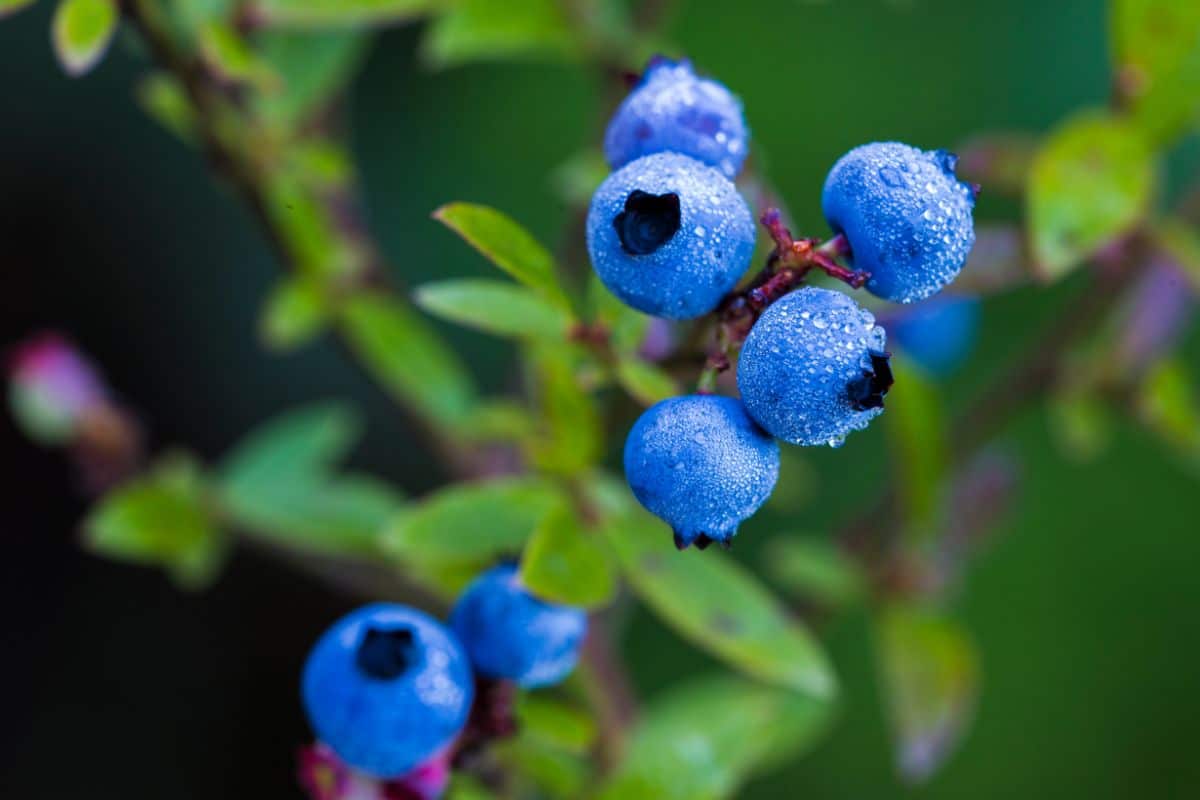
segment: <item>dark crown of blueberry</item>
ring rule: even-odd
[[[672,193],[655,195],[637,189],[629,194],[622,210],[612,221],[624,251],[631,255],[647,255],[654,252],[671,239],[680,228],[681,216],[679,195]]]
[[[851,404],[856,410],[863,411],[870,409],[883,407],[883,400],[894,381],[893,374],[890,365],[890,354],[871,351],[869,355],[871,360],[871,369],[863,369],[861,377],[851,380],[847,389]]]
[[[366,632],[356,654],[356,666],[368,677],[380,680],[391,680],[404,673],[410,664],[413,653],[414,639],[412,632],[404,628],[389,630],[370,628]]]

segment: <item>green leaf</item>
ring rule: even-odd
[[[1053,281],[1065,276],[1104,246],[1127,233],[1141,221],[1147,211],[1154,190],[1155,172],[1151,153],[1137,130],[1127,123],[1103,112],[1089,111],[1071,118],[1050,135],[1035,158],[1026,199],[1031,248],[1036,268],[1044,280]]]
[[[530,440],[534,434],[535,423],[528,409],[524,404],[510,400],[499,399],[483,401],[477,404],[457,427],[458,432],[466,441],[489,442],[521,442]]]
[[[36,0],[0,0],[0,19],[12,14],[31,5]]]
[[[572,320],[561,308],[548,303],[529,290],[510,283],[484,279],[457,279],[422,285],[414,294],[414,300],[419,307],[440,318],[495,335],[539,341],[564,339]]]
[[[520,730],[516,737],[512,737],[494,744],[494,751],[502,765],[522,783],[529,782],[537,791],[532,794],[523,793],[519,796],[528,796],[560,798],[579,798],[585,796],[585,789],[591,782],[591,766],[589,761],[579,755],[552,746]]]
[[[553,184],[562,200],[570,205],[583,209],[587,208],[595,191],[609,174],[611,170],[601,148],[594,147],[577,152],[557,168],[552,175]]]
[[[139,104],[147,114],[169,131],[190,144],[195,141],[196,119],[194,110],[183,86],[172,76],[164,72],[153,72],[137,84],[136,95]]]
[[[964,630],[954,621],[935,609],[917,606],[892,604],[881,613],[877,622],[878,647],[883,686],[895,736],[897,766],[902,776],[911,781],[922,781],[930,777],[957,747],[973,716],[979,690],[979,665],[975,648]]]
[[[520,578],[529,591],[545,600],[588,608],[602,606],[610,601],[616,590],[616,576],[606,550],[598,540],[598,534],[585,529],[568,504],[564,504],[548,512],[538,524],[524,549],[520,567]]]
[[[536,477],[517,477],[454,485],[439,491],[403,511],[388,525],[383,542],[386,552],[416,578],[431,581],[450,591],[460,588],[473,574],[503,555],[516,555],[548,512],[564,502],[564,495],[555,484]]]
[[[289,26],[309,28],[395,24],[416,18],[439,8],[445,4],[444,0],[253,0],[247,15],[267,26]]]
[[[475,778],[461,771],[456,770],[452,774],[446,796],[447,800],[495,800],[496,796]]]
[[[645,712],[626,745],[624,759],[600,793],[600,800],[714,800],[733,796],[748,778],[791,760],[813,746],[828,728],[832,716],[830,705],[810,698],[728,676],[695,679],[656,699]]]
[[[432,216],[452,230],[504,272],[540,294],[543,298],[565,309],[570,309],[570,304],[559,282],[553,257],[531,234],[511,218],[490,207],[467,203],[453,203],[440,207]]]
[[[350,298],[343,306],[341,320],[344,332],[353,350],[381,384],[403,401],[410,404],[427,417],[440,423],[452,432],[453,425],[465,416],[474,402],[475,392],[471,379],[460,359],[437,335],[420,316],[396,299],[382,293],[363,292]]]
[[[211,21],[201,26],[199,33],[199,50],[204,61],[215,74],[228,83],[252,84],[267,90],[278,88],[281,78],[259,59],[248,43],[229,25],[220,21]]]
[[[939,387],[898,358],[892,365],[897,382],[887,398],[887,413],[884,418],[890,442],[893,461],[893,472],[898,488],[909,538],[914,542],[926,541],[938,532],[949,459],[949,446]]]
[[[1164,359],[1148,371],[1136,395],[1136,408],[1140,419],[1163,442],[1193,467],[1200,468],[1200,409],[1194,384],[1185,366],[1175,359]]]
[[[137,564],[161,566],[184,588],[195,589],[208,585],[216,576],[228,550],[227,539],[206,509],[203,480],[195,463],[184,456],[171,456],[161,462],[148,474],[123,485],[106,495],[82,523],[87,545],[106,558]]]
[[[678,633],[746,675],[820,698],[830,699],[836,692],[836,680],[823,650],[801,621],[792,617],[751,573],[724,554],[712,552],[676,553],[669,530],[647,514],[631,509],[628,515],[614,519],[605,529],[633,589],[649,608]]]
[[[835,609],[841,609],[865,597],[867,588],[865,577],[851,559],[830,541],[809,536],[789,536],[774,539],[767,544],[762,566],[774,581],[800,600]]]
[[[519,729],[533,738],[549,746],[581,755],[586,754],[596,738],[596,725],[591,716],[585,710],[541,693],[526,693],[519,694],[517,700],[516,715]]]
[[[496,60],[517,58],[563,60],[575,58],[581,51],[580,43],[572,28],[564,6],[554,0],[508,0],[500,4],[492,0],[460,0],[451,9],[437,18],[429,27],[423,45],[424,56],[430,64],[440,67],[448,67],[480,60]]]
[[[370,40],[368,34],[358,31],[276,31],[261,33],[256,41],[258,55],[282,81],[282,86],[275,91],[259,93],[253,98],[259,115],[275,125],[285,128],[297,128],[326,108],[332,100],[349,82],[360,65]]]
[[[268,297],[260,322],[261,335],[268,346],[277,350],[290,350],[310,341],[324,330],[330,318],[330,311],[321,286],[317,282],[299,277],[292,277],[281,280]]]
[[[583,371],[586,364],[577,348],[548,344],[534,349],[531,354],[536,374],[539,420],[542,424],[530,453],[532,460],[541,470],[568,475],[576,474],[596,464],[603,455],[603,432],[601,420],[593,398],[584,386]]]
[[[658,367],[635,356],[618,356],[616,371],[617,381],[628,394],[643,405],[648,406],[671,397],[678,396],[681,392],[679,385],[672,377]]]
[[[1110,31],[1117,85],[1130,106],[1129,114],[1149,140],[1161,146],[1168,145],[1181,133],[1200,122],[1200,4],[1175,0],[1113,0],[1110,9]]]
[[[399,494],[382,482],[366,476],[333,476],[330,471],[358,438],[360,424],[347,408],[337,405],[322,405],[291,412],[251,433],[226,459],[222,467],[219,495],[225,513],[247,531],[290,547],[319,552],[367,554],[376,552],[386,524],[398,512],[403,501]]]
[[[76,77],[85,74],[100,61],[107,49],[116,30],[119,16],[114,0],[62,0],[56,9],[52,24],[52,37],[55,51],[60,63],[69,76]]]

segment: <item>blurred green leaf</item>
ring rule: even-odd
[[[184,141],[190,143],[194,142],[196,118],[192,105],[182,85],[172,76],[164,72],[152,72],[137,84],[136,95],[139,104],[147,114],[169,131]]]
[[[302,276],[325,281],[351,274],[359,264],[356,253],[348,252],[339,237],[319,197],[295,174],[276,169],[270,173],[264,187],[265,210],[282,245]]]
[[[229,83],[249,83],[268,90],[278,88],[281,78],[259,59],[248,43],[229,25],[220,21],[210,21],[199,28],[199,47],[201,56],[209,68],[223,80]]]
[[[346,336],[357,355],[383,386],[430,418],[450,428],[468,412],[474,402],[475,390],[469,375],[461,361],[428,326],[424,319],[394,298],[382,293],[363,292],[350,298],[343,307],[341,319]]]
[[[419,307],[440,318],[495,335],[536,340],[559,340],[565,338],[572,320],[561,308],[548,303],[529,290],[507,282],[484,279],[456,279],[422,285],[414,292],[414,300]]]
[[[531,737],[550,746],[581,755],[586,754],[596,738],[596,724],[587,711],[543,693],[525,693],[518,695],[516,713],[519,728]]]
[[[424,58],[436,67],[454,66],[473,61],[521,58],[546,59],[570,59],[578,56],[580,43],[570,23],[565,5],[553,0],[507,0],[500,4],[493,0],[459,0],[454,6],[434,20],[427,31],[423,45]]]
[[[652,516],[632,509],[627,515],[616,517],[605,529],[633,589],[649,608],[678,633],[746,675],[828,700],[837,692],[834,674],[819,644],[800,620],[791,617],[774,596],[748,571],[727,556],[713,552],[676,552],[669,531]]]
[[[531,783],[538,791],[532,795],[523,792],[520,796],[563,798],[579,798],[585,796],[585,788],[591,783],[591,770],[589,761],[579,755],[550,745],[524,731],[519,731],[516,736],[495,743],[494,750],[502,764],[506,765],[517,781]]]
[[[596,464],[603,453],[603,429],[595,401],[583,384],[581,377],[582,360],[577,348],[551,344],[532,348],[531,359],[536,374],[537,418],[541,424],[529,455],[541,470],[563,474],[575,474]]]
[[[350,80],[364,57],[370,38],[364,31],[265,31],[256,38],[256,49],[259,56],[282,81],[282,86],[274,91],[258,93],[254,98],[259,114],[271,123],[287,128],[298,127],[325,108]]]
[[[618,356],[616,368],[617,380],[625,391],[642,405],[649,406],[668,398],[678,396],[681,392],[679,385],[672,377],[658,367],[635,356]]]
[[[1110,34],[1117,85],[1130,106],[1130,116],[1151,142],[1161,146],[1168,145],[1181,133],[1200,122],[1200,3],[1175,0],[1113,0],[1110,6]]]
[[[37,0],[0,0],[0,20],[5,17],[31,5]]]
[[[381,481],[367,476],[333,475],[330,471],[359,437],[359,421],[345,406],[328,404],[292,411],[252,432],[224,459],[218,493],[224,510],[240,527],[286,546],[321,552],[375,553],[385,526],[401,507],[402,497]]]
[[[587,304],[591,319],[603,325],[609,332],[613,347],[619,353],[636,353],[645,335],[652,318],[638,312],[622,302],[606,288],[594,273],[589,278]]]
[[[600,800],[714,800],[733,796],[749,777],[790,761],[813,746],[827,729],[832,716],[830,704],[732,677],[723,676],[694,679],[652,702],[626,744],[624,760],[599,794]]]
[[[445,0],[251,0],[247,15],[265,25],[323,28],[330,27],[393,24],[416,18],[446,5]]]
[[[493,800],[496,796],[475,778],[462,771],[455,770],[452,774],[446,796],[447,800]]]
[[[520,568],[520,579],[532,593],[545,600],[576,606],[591,608],[608,604],[616,590],[616,575],[606,550],[598,540],[599,534],[586,530],[569,505],[563,504],[544,515],[524,548]]]
[[[886,401],[888,411],[884,417],[889,437],[893,462],[892,470],[904,511],[904,519],[910,538],[915,542],[923,541],[937,533],[949,456],[940,388],[900,359],[895,359],[892,364],[896,382]]]
[[[108,48],[119,22],[119,14],[114,0],[62,0],[56,9],[52,24],[52,36],[55,52],[61,65],[68,75],[75,77],[85,74],[99,62]]]
[[[1072,459],[1083,462],[1093,460],[1102,454],[1110,441],[1112,433],[1112,419],[1104,400],[1093,392],[1085,391],[1060,391],[1051,396],[1049,409],[1050,415],[1050,429],[1054,440],[1062,453]]]
[[[298,277],[283,278],[268,296],[260,323],[261,334],[268,346],[278,350],[288,350],[309,342],[324,330],[330,318],[330,312],[321,286],[314,281]]]
[[[458,425],[457,430],[464,440],[483,442],[495,441],[506,442],[519,442],[531,440],[535,430],[535,423],[526,405],[513,400],[493,399],[479,402]]]
[[[500,269],[538,293],[545,299],[565,309],[570,309],[570,304],[559,282],[553,257],[530,233],[509,217],[490,207],[467,203],[451,203],[440,208],[432,215],[456,233]]]
[[[1163,442],[1192,466],[1200,468],[1200,406],[1194,384],[1184,364],[1174,359],[1164,359],[1150,369],[1145,376],[1136,396],[1136,407],[1140,418]]]
[[[959,744],[973,716],[979,691],[979,665],[975,648],[964,630],[954,621],[935,609],[917,606],[893,604],[882,611],[876,623],[882,683],[894,730],[897,766],[902,776],[911,781],[923,781],[932,775]]]
[[[228,549],[227,539],[207,510],[203,479],[198,467],[190,458],[174,455],[163,460],[145,475],[121,486],[107,494],[82,523],[87,545],[106,558],[137,564],[161,566],[184,588],[194,589],[206,586],[217,576]]]
[[[1058,280],[1113,240],[1130,231],[1146,214],[1154,189],[1155,173],[1152,155],[1137,130],[1127,123],[1104,112],[1088,111],[1072,117],[1049,136],[1034,160],[1027,196],[1027,210],[1032,254],[1040,276],[1047,281]]]
[[[1153,230],[1154,241],[1174,262],[1188,278],[1193,292],[1200,294],[1200,230],[1178,218],[1169,218],[1156,224]]]
[[[452,592],[475,573],[503,555],[516,555],[545,516],[564,501],[564,495],[554,483],[535,477],[516,477],[453,485],[437,492],[404,510],[388,525],[383,544],[389,555],[419,579],[433,579]]]
[[[552,175],[552,182],[560,197],[568,204],[580,208],[587,208],[595,191],[611,171],[603,152],[597,146],[579,151],[558,167]]]
[[[852,560],[830,541],[810,536],[793,536],[774,538],[768,542],[762,563],[769,576],[790,594],[800,600],[835,609],[841,609],[865,597],[867,586],[864,576]]]

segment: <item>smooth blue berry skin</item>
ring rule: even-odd
[[[583,609],[546,602],[533,596],[521,585],[515,566],[504,564],[488,570],[473,581],[461,595],[452,612],[450,625],[464,645],[477,673],[487,677],[511,680],[525,688],[535,688],[557,684],[569,675],[578,661],[579,651],[587,631],[587,618]]]
[[[719,82],[697,76],[690,62],[656,59],[647,67],[641,81],[619,106],[606,131],[604,147],[609,164],[617,169],[643,156],[660,152],[674,152],[686,155],[720,170],[727,178],[732,179],[739,173],[748,152],[749,132],[745,122],[741,101]]]
[[[900,309],[883,322],[891,338],[909,358],[935,377],[948,375],[964,362],[974,346],[979,324],[980,306],[978,299],[970,297],[939,295],[914,305]]]
[[[865,287],[875,295],[894,302],[911,303],[929,297],[951,282],[963,267],[974,242],[973,214],[975,189],[955,176],[956,156],[942,150],[926,152],[898,142],[865,144],[850,151],[835,164],[825,182],[822,198],[822,210],[833,231],[846,235],[854,268],[871,273]]]
[[[882,412],[882,397],[892,381],[886,354],[886,334],[870,314],[841,292],[808,286],[786,295],[767,307],[746,338],[738,363],[737,380],[743,403],[752,418],[770,434],[791,444],[839,446],[850,432],[865,428],[870,420]]]
[[[664,153],[642,157],[609,176],[594,194],[587,221],[587,244],[594,269],[605,286],[628,305],[651,315],[678,320],[694,318],[712,311],[747,271],[755,244],[755,226],[748,207],[732,183],[716,170],[686,156]]]
[[[317,738],[333,749],[345,763],[376,778],[391,779],[406,774],[453,741],[467,721],[474,694],[474,679],[465,653],[451,633],[430,616],[405,606],[379,603],[362,607],[338,621],[319,639],[307,659],[302,678],[302,701]]]
[[[739,524],[754,514],[771,494],[778,479],[780,458],[778,446],[749,416],[738,399],[713,395],[693,395],[663,400],[644,412],[628,434],[624,451],[624,467],[628,483],[640,503],[671,526],[680,550],[695,542],[701,548],[713,541],[728,544],[736,534]]]

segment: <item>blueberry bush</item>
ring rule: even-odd
[[[1084,459],[1104,448],[1107,418],[1127,413],[1185,464],[1200,464],[1200,409],[1188,365],[1174,351],[1200,289],[1200,215],[1194,198],[1165,202],[1162,160],[1181,138],[1200,129],[1200,5],[1161,0],[1112,0],[1110,103],[1077,111],[1044,136],[1001,130],[958,143],[863,143],[833,164],[817,195],[830,229],[794,236],[734,91],[685,58],[659,31],[668,4],[583,0],[59,0],[49,37],[64,72],[83,78],[117,41],[143,52],[147,69],[134,90],[144,110],[196,153],[249,209],[273,246],[282,274],[261,307],[263,341],[281,352],[332,336],[412,421],[414,442],[456,480],[422,497],[342,466],[360,431],[354,410],[336,403],[280,411],[211,464],[181,448],[148,453],[140,421],[78,347],[55,332],[33,335],[10,354],[10,410],[28,436],[71,457],[96,504],[84,522],[85,545],[102,557],[163,569],[183,590],[204,590],[243,540],[342,587],[364,606],[329,627],[297,679],[315,741],[299,743],[299,783],[317,800],[452,797],[715,798],[733,796],[749,778],[806,754],[838,720],[840,680],[819,635],[828,619],[854,608],[868,614],[898,772],[910,782],[930,778],[968,734],[980,692],[980,654],[954,607],[965,574],[1016,488],[1021,464],[995,441],[1008,419],[1031,403],[1048,404],[1063,450]],[[498,271],[494,278],[452,278],[405,288],[372,235],[339,101],[381,26],[421,24],[425,56],[437,67],[529,57],[583,61],[608,85],[605,131],[558,176],[576,247],[556,255],[505,212],[463,199],[430,212]],[[737,559],[737,528],[795,478],[796,448],[831,446],[870,426],[885,429],[888,487],[829,536],[773,536],[759,565]],[[1048,327],[1003,362],[962,411],[947,411],[943,388],[968,356],[989,297],[1072,281]],[[618,644],[633,606],[640,605],[719,666],[681,675],[661,696],[636,698]],[[521,357],[517,392],[486,396],[433,318],[509,340]],[[1019,202],[1021,226],[976,217],[980,192]],[[0,17],[35,1],[0,0]]]

